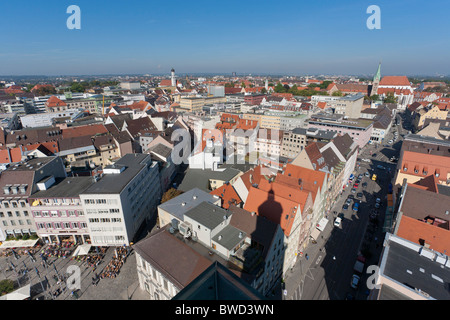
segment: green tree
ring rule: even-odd
[[[246,88],[246,86],[244,82],[242,82],[241,85],[242,88]]]
[[[396,103],[397,101],[397,99],[392,92],[388,92],[384,100],[384,103]]]
[[[275,86],[274,91],[277,93],[284,93],[286,92],[286,88],[280,83],[279,83]]]
[[[342,97],[343,95],[343,93],[342,92],[338,90],[338,91],[333,92],[332,95],[333,96],[337,96]]]
[[[267,92],[268,91],[264,88],[262,88],[261,91],[262,94],[266,94]]]
[[[85,91],[85,87],[79,83],[75,82],[71,84],[70,89],[71,92],[83,92]]]
[[[323,83],[319,85],[320,89],[325,89],[329,86],[328,85],[332,83],[333,81],[326,80],[328,81],[323,81]]]
[[[14,283],[13,281],[9,279],[5,279],[0,281],[0,296],[3,295],[7,294],[13,291],[14,291]]]

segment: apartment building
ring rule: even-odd
[[[338,115],[314,114],[308,122],[308,128],[315,128],[323,130],[333,131],[339,134],[343,135],[347,133],[358,145],[359,148],[363,148],[369,141],[372,135],[373,127],[373,121],[369,119],[344,119],[342,115]]]
[[[37,183],[38,191],[31,195],[28,200],[35,223],[38,236],[47,243],[60,243],[65,240],[68,240],[79,244],[90,243],[90,237],[86,219],[79,195],[92,185],[94,181],[93,177],[77,177],[55,178],[51,176]]]
[[[149,154],[127,154],[115,163],[104,168],[102,177],[90,187],[79,195],[85,212],[89,231],[93,245],[102,246],[112,246],[131,245],[141,226],[155,215],[155,209],[161,198],[161,190],[158,164],[152,161]]]
[[[203,201],[198,203],[184,214],[185,221],[179,224],[170,224],[154,232],[148,237],[134,245],[137,256],[137,270],[141,288],[149,293],[149,299],[170,299],[191,282],[207,268],[215,262],[219,262],[252,287],[265,294],[273,287],[281,273],[283,250],[283,233],[277,225],[242,209],[234,207],[229,210],[225,210],[211,203]],[[172,252],[169,256],[163,252]]]
[[[28,200],[29,197],[38,190],[37,184],[43,180],[50,178],[48,177],[61,178],[66,177],[65,169],[61,159],[57,157],[40,158],[28,159],[17,163],[4,170],[0,177],[0,220],[1,236],[6,237],[13,237],[26,234],[37,234],[36,227]]]
[[[312,141],[328,142],[332,139],[337,136],[337,133],[332,131],[320,130],[316,128],[296,128],[291,131],[285,132],[284,131],[282,144],[281,149],[281,156],[289,158],[294,158],[299,155],[302,150]]]

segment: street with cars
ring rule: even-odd
[[[387,202],[387,196],[394,175],[403,137],[403,131],[400,125],[393,127],[381,144],[369,144],[360,151],[357,164],[352,179],[340,195],[331,211],[332,217],[316,243],[310,242],[305,251],[310,259],[300,258],[286,280],[286,294],[283,298],[289,300],[359,300],[366,299],[369,293],[366,283],[368,276],[366,270],[369,265],[377,265],[380,258],[384,236],[382,229]],[[362,270],[355,270],[357,260],[365,266]]]

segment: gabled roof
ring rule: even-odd
[[[146,116],[146,117],[136,119],[132,120],[126,120],[126,129],[131,135],[131,136],[135,138],[139,136],[139,135],[142,130],[147,131],[155,131],[158,129],[157,128],[153,123],[150,118]]]
[[[66,103],[55,96],[52,96],[46,101],[45,105],[49,108],[65,106],[67,106],[67,104]]]
[[[85,136],[94,137],[92,136],[100,135],[108,133],[108,131],[104,125],[102,124],[93,124],[89,125],[85,125],[64,129],[62,131],[63,139]]]
[[[406,76],[383,76],[379,83],[379,86],[385,86],[383,85],[390,86],[410,86],[410,82]]]
[[[259,215],[265,217],[274,223],[279,224],[286,236],[290,235],[292,227],[299,205],[296,201],[288,200],[275,194],[272,190],[268,191],[262,190],[257,188],[251,187],[245,204],[244,209],[251,212],[255,212]]]
[[[228,183],[226,183],[221,186],[210,192],[210,194],[215,195],[221,198],[222,200],[222,207],[226,209],[228,209],[232,204],[237,205],[243,202],[232,185]]]

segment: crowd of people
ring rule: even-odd
[[[116,278],[119,273],[121,268],[125,262],[128,254],[128,249],[124,247],[119,247],[115,249],[115,253],[112,259],[102,272],[100,275],[101,280],[102,279],[107,278]]]
[[[0,251],[0,257],[9,257],[25,255],[33,255],[40,251],[41,250],[41,246],[38,242],[34,247],[30,248],[9,248],[1,250]]]
[[[53,243],[49,244],[41,250],[40,254],[41,258],[43,256],[48,258],[50,257],[61,258],[66,258],[70,256],[74,249],[75,244],[72,242],[64,242],[59,244]]]

